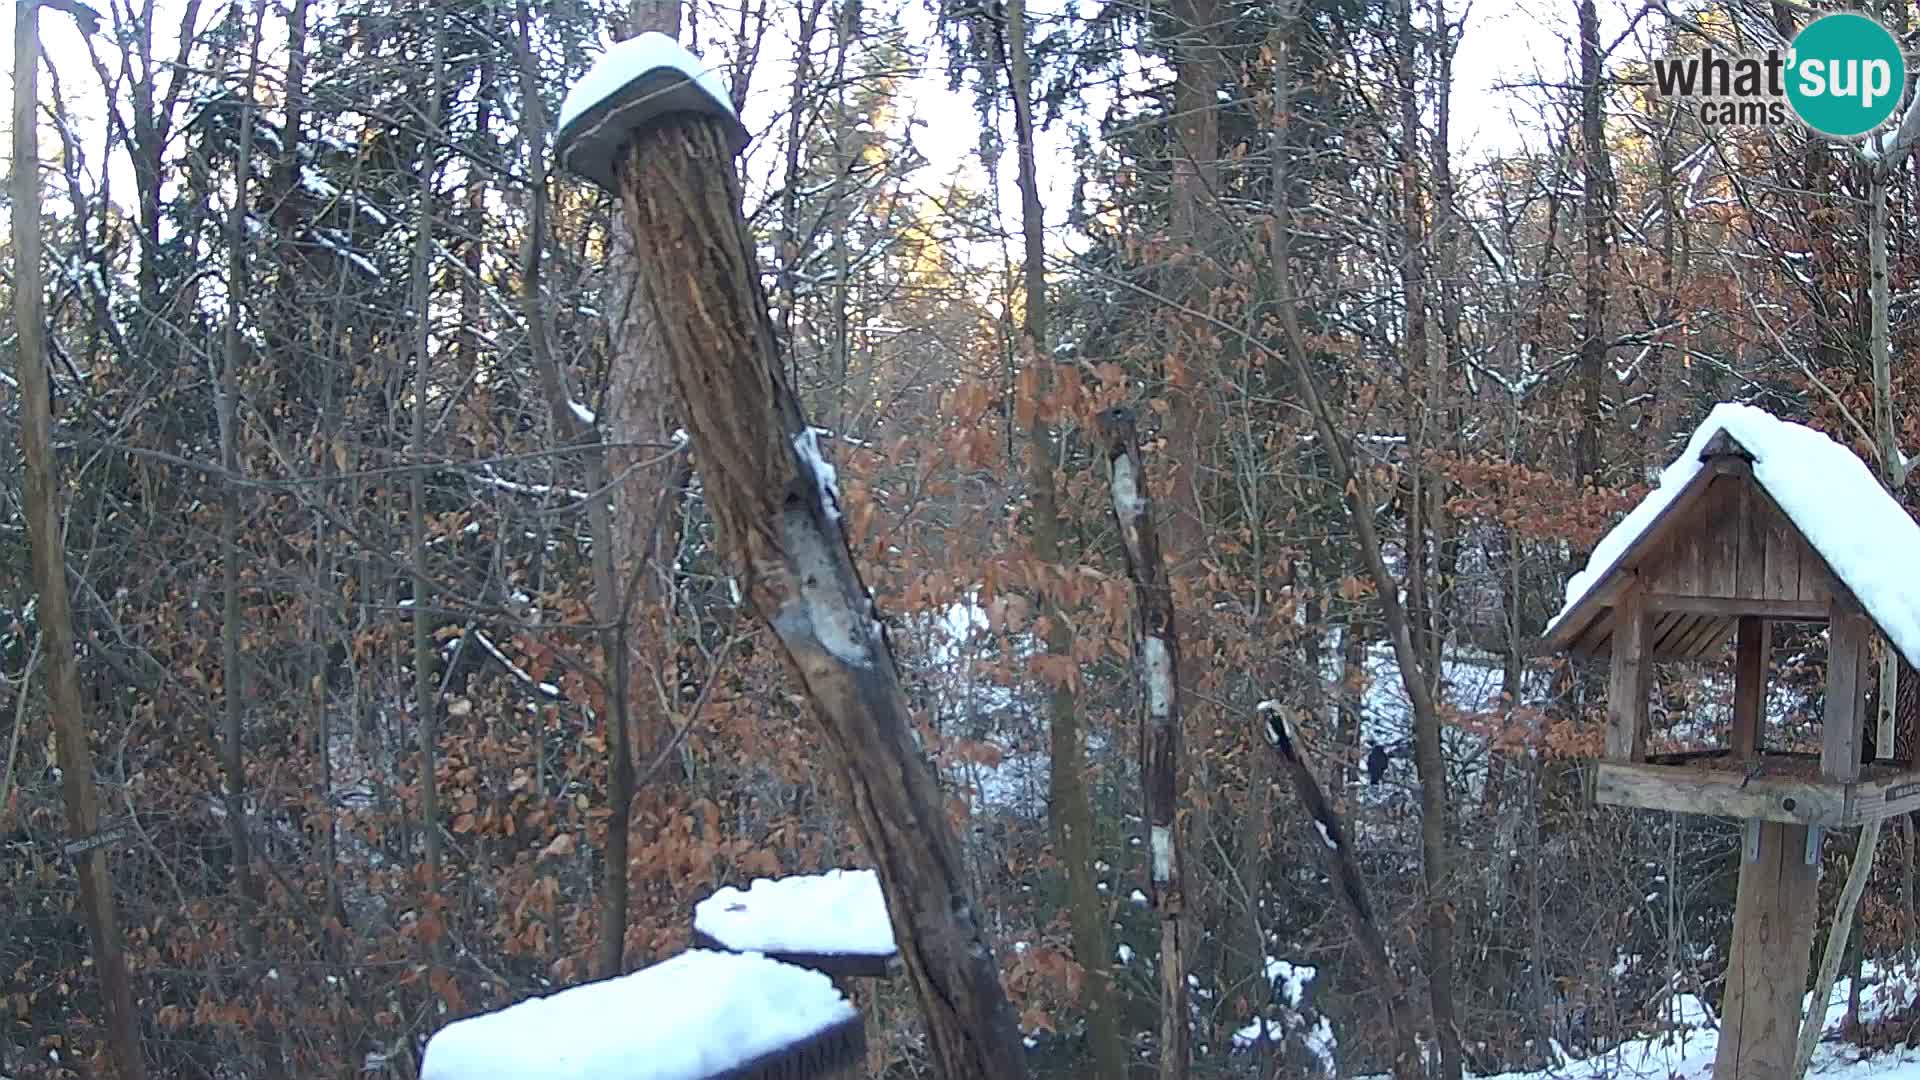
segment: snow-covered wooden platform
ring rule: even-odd
[[[694,916],[695,945],[731,951],[750,951],[837,977],[890,977],[899,961],[890,920],[876,872],[869,868],[756,880],[745,890],[728,885],[696,905]]]
[[[758,955],[692,950],[628,975],[581,985],[452,1023],[432,1036],[426,1051],[420,1080],[836,1080],[857,1075],[865,1055],[865,1027],[859,1014],[825,975]]]

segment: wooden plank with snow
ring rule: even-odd
[[[833,870],[819,874],[755,880],[745,890],[732,886],[723,887],[694,907],[694,945],[734,952],[755,952],[837,978],[883,978],[892,976],[899,968],[899,957],[877,874],[872,869]]]
[[[692,950],[631,974],[581,985],[457,1021],[435,1033],[426,1049],[419,1080],[788,1080],[850,1080],[859,1075],[865,1056],[865,1028],[860,1016],[825,975],[755,955]]]

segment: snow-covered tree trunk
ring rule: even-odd
[[[783,375],[727,135],[710,117],[682,113],[663,117],[627,146],[616,169],[625,220],[645,258],[639,265],[719,540],[752,610],[764,621],[809,698],[865,846],[876,863],[904,968],[924,1014],[932,1059],[949,1080],[1024,1077],[1023,1052],[933,769],[918,741],[888,642],[849,549],[834,474]]]

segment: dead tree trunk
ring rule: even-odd
[[[21,0],[16,4],[13,135],[13,190],[14,312],[18,336],[16,355],[21,445],[24,462],[24,509],[31,548],[38,621],[47,660],[48,713],[61,774],[66,815],[67,849],[78,879],[80,902],[106,1015],[111,1055],[121,1080],[144,1080],[146,1075],[138,1033],[138,1022],[115,911],[107,845],[99,835],[99,814],[87,720],[75,663],[75,637],[63,545],[59,482],[51,444],[50,378],[46,356],[38,152],[37,71],[40,53],[37,0]]]
[[[1160,1037],[1161,1076],[1184,1072],[1189,1055],[1190,1029],[1187,1013],[1186,898],[1180,823],[1177,804],[1181,774],[1181,728],[1178,668],[1179,652],[1170,585],[1155,526],[1134,416],[1126,409],[1110,409],[1098,417],[1108,484],[1136,597],[1135,652],[1146,701],[1140,731],[1145,814],[1149,828],[1150,876],[1149,896],[1160,917],[1161,1032]]]
[[[913,723],[874,604],[851,559],[835,478],[783,377],[727,137],[714,119],[683,113],[664,117],[626,146],[616,173],[622,206],[638,250],[652,255],[639,263],[720,541],[752,610],[765,622],[811,701],[866,847],[876,862],[901,957],[926,1021],[932,1058],[949,1080],[1023,1077],[1027,1071],[993,954],[969,890],[958,841]]]
[[[1354,857],[1345,825],[1329,802],[1314,773],[1301,754],[1291,722],[1278,702],[1260,708],[1263,733],[1283,762],[1297,797],[1315,826],[1323,865],[1369,972],[1383,995],[1395,1051],[1390,1073],[1398,1080],[1412,1080],[1423,1075],[1415,1022],[1390,955],[1384,933],[1376,921],[1365,882]]]

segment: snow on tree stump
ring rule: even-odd
[[[833,870],[820,874],[756,879],[745,891],[728,885],[696,904],[694,915],[695,946],[737,952],[759,952],[782,962],[818,971],[838,980],[852,978],[889,978],[898,971],[899,957],[877,874],[872,870]]]
[[[694,944],[699,947],[765,954],[781,961],[827,974],[842,993],[859,1004],[871,1040],[877,1041],[879,1021],[870,992],[855,994],[854,979],[889,979],[899,972],[900,961],[878,876],[872,869],[835,870],[818,874],[754,880],[746,891],[729,885],[695,905]]]
[[[1746,825],[1715,1077],[1719,1080],[1783,1077],[1793,1067],[1817,904],[1818,857],[1824,828],[1851,827],[1920,808],[1920,769],[1882,746],[1882,761],[1865,761],[1870,642],[1880,634],[1907,664],[1920,663],[1920,577],[1911,570],[1920,530],[1861,460],[1827,436],[1748,406],[1725,404],[1715,407],[1651,493],[1597,545],[1585,570],[1568,582],[1567,604],[1546,630],[1548,646],[1580,656],[1611,653],[1604,760],[1594,764],[1594,798],[1612,805],[1741,818]],[[1659,754],[1649,753],[1651,666],[1662,659],[1715,659],[1732,637],[1735,681],[1725,749]],[[1824,623],[1828,628],[1828,658],[1820,753],[1797,753],[1767,746],[1764,728],[1769,635],[1772,622]]]
[[[434,1035],[426,1049],[420,1080],[851,1080],[861,1074],[866,1048],[865,1028],[857,1011],[824,975],[755,954],[692,950],[632,974],[578,986],[452,1023]]]

